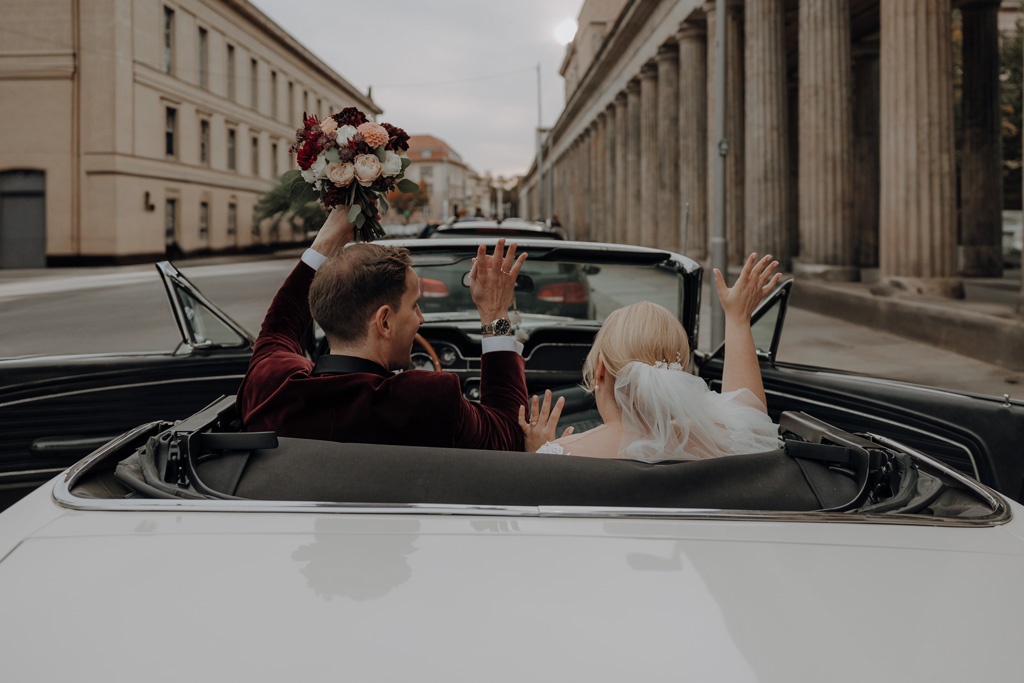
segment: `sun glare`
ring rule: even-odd
[[[573,40],[577,30],[577,22],[572,19],[567,19],[556,26],[554,32],[555,38],[559,44],[566,45]]]

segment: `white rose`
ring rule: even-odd
[[[387,177],[392,177],[398,175],[402,169],[402,160],[399,155],[392,151],[384,151],[385,158],[382,164],[382,174]]]
[[[369,154],[356,155],[353,163],[355,171],[356,178],[361,185],[366,187],[372,184],[381,174],[381,164],[379,160],[375,155]]]
[[[314,171],[310,169],[311,170],[304,170],[300,172],[303,179],[307,184],[313,185],[317,179],[317,175]]]
[[[309,171],[312,172],[315,179],[321,179],[325,177],[328,162],[325,154],[321,153],[310,167]]]
[[[349,125],[339,126],[336,132],[336,139],[339,145],[346,145],[356,133],[357,129],[353,126]]]

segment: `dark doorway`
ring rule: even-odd
[[[0,268],[34,268],[45,267],[46,262],[45,174],[41,171],[14,170],[0,172]]]

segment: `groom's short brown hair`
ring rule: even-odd
[[[309,293],[309,306],[313,318],[325,332],[329,341],[358,342],[365,338],[372,313],[386,304],[397,310],[407,285],[407,273],[413,262],[408,249],[367,243],[357,243],[349,246],[322,264],[314,276]]]

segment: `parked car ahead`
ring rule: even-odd
[[[427,237],[434,238],[471,237],[503,237],[509,240],[520,238],[541,239],[565,239],[565,233],[558,228],[549,228],[545,224],[513,218],[503,220],[465,219],[437,226]]]

